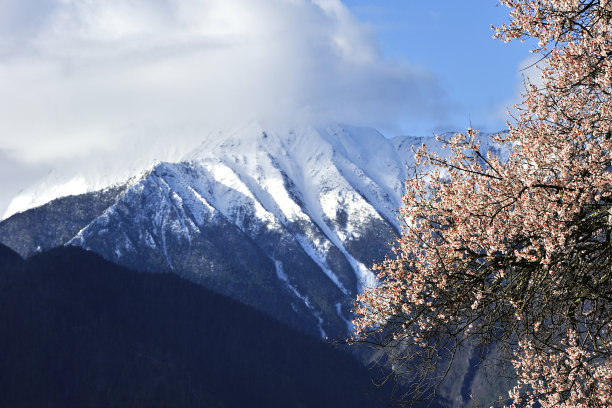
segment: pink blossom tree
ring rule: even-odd
[[[411,401],[431,396],[461,347],[476,344],[480,350],[501,349],[516,373],[516,385],[499,403],[515,407],[539,404],[544,407],[612,407],[612,102],[612,6],[609,0],[500,0],[511,9],[509,23],[497,28],[495,37],[507,41],[534,38],[539,42],[533,52],[541,53],[542,86],[528,84],[515,124],[509,124],[509,131],[493,138],[512,152],[507,160],[481,152],[477,132],[471,129],[443,140],[450,152],[442,158],[423,146],[416,151],[416,177],[407,181],[401,216],[403,230],[394,247],[396,256],[374,266],[380,285],[367,290],[357,298],[354,340],[373,344],[384,350],[394,376],[407,376],[410,387],[406,397]]]

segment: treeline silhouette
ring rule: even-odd
[[[135,272],[116,265],[80,248],[62,247],[23,260],[7,247],[0,246],[0,406],[11,407],[204,407],[361,407],[380,406],[385,394],[377,391],[374,396],[369,372],[351,356],[287,327],[258,311],[170,274],[151,274]]]

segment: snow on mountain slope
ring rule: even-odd
[[[375,285],[374,274],[368,269],[374,261],[379,261],[389,252],[388,243],[400,229],[397,216],[409,164],[413,161],[412,146],[426,142],[431,149],[440,151],[440,144],[432,138],[399,137],[389,140],[373,129],[334,125],[329,126],[271,129],[252,124],[230,131],[207,135],[201,145],[179,163],[158,163],[140,176],[133,179],[110,198],[112,203],[64,242],[97,252],[108,259],[140,270],[156,272],[170,271],[259,308],[292,325],[321,336],[346,332],[354,295],[365,287]],[[10,244],[3,231],[28,231],[35,223],[12,225],[12,218],[0,223],[0,241]],[[29,238],[19,242],[36,242]]]
[[[355,271],[359,287],[374,284],[373,276],[364,264],[373,260],[357,260],[358,254],[353,254],[345,246],[346,242],[360,237],[370,222],[375,221],[398,228],[395,212],[400,205],[407,158],[400,158],[391,141],[373,129],[333,127],[323,128],[304,128],[282,132],[267,132],[255,124],[248,128],[207,141],[189,157],[194,166],[231,168],[235,174],[240,174],[245,185],[266,209],[275,215],[283,225],[296,224],[298,229],[296,236],[305,249],[344,293],[348,292],[329,269],[325,261],[327,250],[333,246],[339,249]],[[234,206],[236,200],[224,200]]]
[[[338,331],[339,324],[346,328],[352,297],[364,287],[377,284],[369,266],[387,252],[387,243],[399,227],[395,214],[400,205],[407,164],[412,157],[397,150],[396,140],[387,139],[375,130],[337,126],[271,130],[253,124],[233,131],[211,135],[181,163],[160,163],[128,186],[113,205],[78,233],[69,243],[93,250],[114,261],[147,270],[169,270],[210,286],[209,276],[216,275],[222,261],[209,262],[210,254],[217,251],[216,243],[204,243],[215,231],[230,226],[256,246],[262,264],[267,258],[271,264],[262,267],[257,279],[268,280],[272,277],[290,299],[288,308],[297,309],[296,304],[313,317],[319,333]],[[194,254],[206,254],[207,261],[192,260],[185,262]],[[296,254],[303,259],[296,262]]]

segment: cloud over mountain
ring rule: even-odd
[[[358,21],[339,0],[44,0],[34,8],[27,2],[8,0],[2,4],[4,18],[0,19],[0,85],[4,92],[0,99],[0,112],[3,118],[1,148],[30,163],[114,151],[120,146],[178,137],[189,142],[199,140],[203,129],[252,120],[334,120],[354,123],[391,121],[399,113],[421,115],[441,110],[443,95],[434,78],[425,71],[382,58],[372,29]]]
[[[35,191],[63,189],[67,185],[102,187],[101,173],[114,179],[150,164],[153,159],[175,161],[200,142],[209,131],[230,128],[245,122],[302,124],[329,121],[375,126],[393,126],[394,120],[431,117],[444,118],[446,96],[433,75],[408,63],[385,59],[379,49],[373,28],[359,21],[340,0],[42,0],[34,2],[3,0],[0,5],[0,155],[11,163],[10,182],[0,196],[0,216],[14,198],[29,202]],[[75,183],[83,177],[89,183]]]

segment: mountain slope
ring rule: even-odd
[[[364,394],[372,388],[367,370],[349,356],[298,332],[244,305],[172,275],[136,273],[106,261],[92,253],[73,247],[55,249],[16,263],[15,255],[0,247],[0,313],[2,361],[0,365],[0,405],[15,407],[38,406],[123,406],[230,407],[247,406],[286,407],[379,406],[374,396]]]
[[[112,261],[140,271],[160,272],[167,270],[259,309],[305,332],[322,337],[346,333],[349,327],[350,311],[355,294],[364,287],[375,284],[374,275],[368,268],[372,263],[383,259],[400,227],[396,218],[407,175],[406,166],[414,160],[411,148],[426,142],[433,150],[441,150],[436,140],[406,137],[388,139],[372,129],[337,126],[271,130],[252,124],[232,131],[208,135],[202,144],[181,163],[160,163],[128,183],[100,192],[58,199],[44,206],[18,214],[0,223],[0,241],[27,256],[39,250],[65,244],[76,245],[93,251]]]
[[[413,161],[412,147],[426,143],[429,148],[444,154],[440,144],[431,138],[401,137],[387,139],[375,130],[345,126],[307,127],[296,129],[264,129],[255,124],[232,131],[208,135],[200,146],[179,163],[158,163],[148,171],[110,189],[77,196],[59,198],[41,207],[17,214],[0,223],[0,241],[26,257],[46,249],[64,245],[76,245],[100,254],[106,259],[135,270],[162,273],[170,272],[262,311],[300,331],[318,337],[346,335],[350,328],[350,311],[356,293],[366,285],[376,284],[368,267],[389,253],[389,244],[400,229],[397,216],[409,164]],[[445,384],[445,399],[463,402],[462,388],[472,389],[475,376],[470,373],[470,350],[466,350],[464,361]],[[499,152],[498,148],[483,139],[482,150]]]
[[[23,257],[27,257],[39,251],[43,251],[63,245],[98,216],[115,201],[118,195],[124,188],[117,186],[77,196],[71,196],[58,198],[42,206],[18,213],[0,223],[1,237],[0,242],[4,242]]]
[[[393,143],[374,130],[333,128],[325,129],[307,128],[282,132],[266,131],[253,125],[236,131],[211,136],[181,164],[159,163],[146,173],[124,185],[96,193],[58,199],[42,207],[18,214],[0,223],[0,241],[19,251],[22,256],[67,243],[90,249],[113,261],[138,270],[157,272],[168,270],[258,308],[304,331],[320,336],[333,336],[346,331],[353,297],[363,284],[374,284],[367,267],[388,252],[387,245],[397,228],[394,211],[399,205],[405,164]],[[379,145],[374,151],[381,156],[382,165],[358,146],[366,142],[363,138]]]

